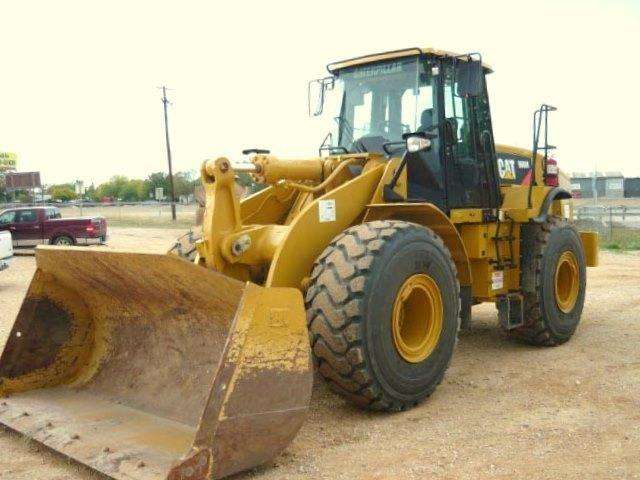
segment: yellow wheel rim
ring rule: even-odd
[[[555,278],[555,296],[558,307],[562,312],[567,313],[572,311],[576,303],[579,292],[579,269],[577,260],[573,252],[569,251],[565,251],[560,256],[556,267]]]
[[[401,287],[394,303],[392,318],[392,333],[395,346],[398,353],[405,361],[412,363],[417,363],[427,358],[435,349],[442,331],[443,319],[443,307],[441,293],[435,281],[429,276],[425,274],[415,274],[408,278]]]

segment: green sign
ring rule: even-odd
[[[17,162],[17,156],[15,153],[7,152],[0,152],[0,173],[3,173],[16,170]]]

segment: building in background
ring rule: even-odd
[[[596,181],[596,190],[598,198],[604,198],[613,199],[625,197],[625,178],[621,172],[597,172]],[[593,187],[593,173],[588,174],[582,173],[574,173],[570,180],[572,192],[576,198],[594,198]]]
[[[627,198],[636,198],[640,197],[640,177],[633,177],[629,178],[625,178],[624,185],[624,196]]]

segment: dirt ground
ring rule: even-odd
[[[461,333],[454,359],[444,381],[431,398],[411,411],[391,415],[363,413],[326,389],[320,380],[316,382],[309,418],[291,446],[272,463],[233,479],[358,479],[362,480],[407,479],[545,478],[553,479],[640,479],[640,254],[601,253],[601,266],[589,271],[587,300],[581,325],[571,342],[556,348],[535,348],[516,344],[504,338],[498,330],[495,309],[490,305],[474,307],[472,329]],[[0,480],[83,480],[100,477],[9,432],[0,430]],[[2,346],[35,267],[33,258],[19,257],[7,271],[0,273],[0,344]],[[111,240],[112,247],[152,251],[165,251],[179,230],[113,228]]]

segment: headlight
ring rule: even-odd
[[[410,136],[406,138],[406,143],[407,151],[411,153],[415,153],[430,148],[431,144],[430,140],[421,136]]]

